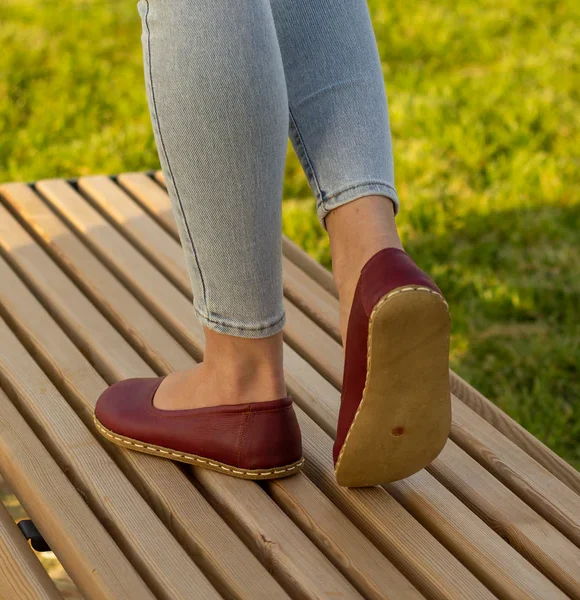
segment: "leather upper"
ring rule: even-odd
[[[109,387],[98,399],[95,411],[96,418],[107,428],[126,437],[166,448],[215,460],[236,467],[248,469],[265,469],[293,464],[302,457],[301,435],[291,396],[265,402],[231,405],[184,410],[160,410],[153,405],[154,395],[164,377],[123,380]]]
[[[337,428],[337,434],[333,449],[333,457],[335,465],[347,434],[361,401],[366,378],[369,319],[374,307],[382,297],[397,288],[410,285],[427,287],[440,294],[441,292],[432,279],[419,268],[407,253],[395,248],[387,248],[376,253],[363,266],[356,286],[348,323],[345,350],[345,359],[341,403]]]

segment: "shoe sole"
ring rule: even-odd
[[[290,465],[268,469],[243,469],[231,465],[192,454],[177,451],[172,449],[143,442],[117,433],[107,428],[94,416],[94,422],[99,433],[112,443],[125,448],[175,461],[185,463],[223,473],[239,478],[253,480],[259,480],[276,479],[292,475],[299,472],[304,462],[304,457]]]
[[[335,471],[337,482],[344,487],[361,487],[377,485],[399,480],[418,472],[432,462],[444,447],[451,428],[451,406],[449,380],[449,341],[450,323],[448,306],[442,296],[426,287],[406,286],[392,291],[381,298],[374,308],[369,320],[366,380],[361,402],[346,437],[336,464]]]

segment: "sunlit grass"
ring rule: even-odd
[[[580,303],[580,131],[580,4],[572,0],[437,0],[412,2],[369,0],[387,86],[396,158],[397,185],[403,206],[398,220],[407,250],[435,277],[451,303],[453,324],[452,367],[568,460],[580,468],[580,326],[577,314]],[[139,21],[135,2],[2,0],[0,14],[0,182],[158,168],[143,86]],[[311,192],[294,153],[289,149],[285,184],[284,231],[329,267],[328,239],[316,219]]]

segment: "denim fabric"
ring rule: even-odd
[[[389,196],[398,212],[399,203],[394,186],[393,160],[386,94],[378,52],[366,0],[139,0],[137,7],[141,18],[146,90],[155,139],[188,266],[197,318],[209,329],[235,336],[254,338],[271,336],[285,325],[282,282],[281,201],[288,135],[300,160],[317,202],[317,215],[324,229],[327,212],[354,199],[371,194]]]

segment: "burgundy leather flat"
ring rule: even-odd
[[[297,473],[303,464],[301,434],[290,396],[266,402],[231,405],[184,410],[160,410],[153,405],[154,395],[164,377],[128,379],[117,383],[108,388],[98,399],[95,410],[94,419],[98,431],[108,440],[122,447],[248,479],[274,479]]]
[[[451,428],[451,405],[449,383],[449,347],[450,325],[448,306],[436,285],[403,250],[391,248],[379,251],[368,260],[362,270],[357,283],[347,329],[344,373],[337,433],[333,453],[337,483],[347,487],[358,487],[382,484],[405,478],[422,469],[435,459],[444,446]]]

